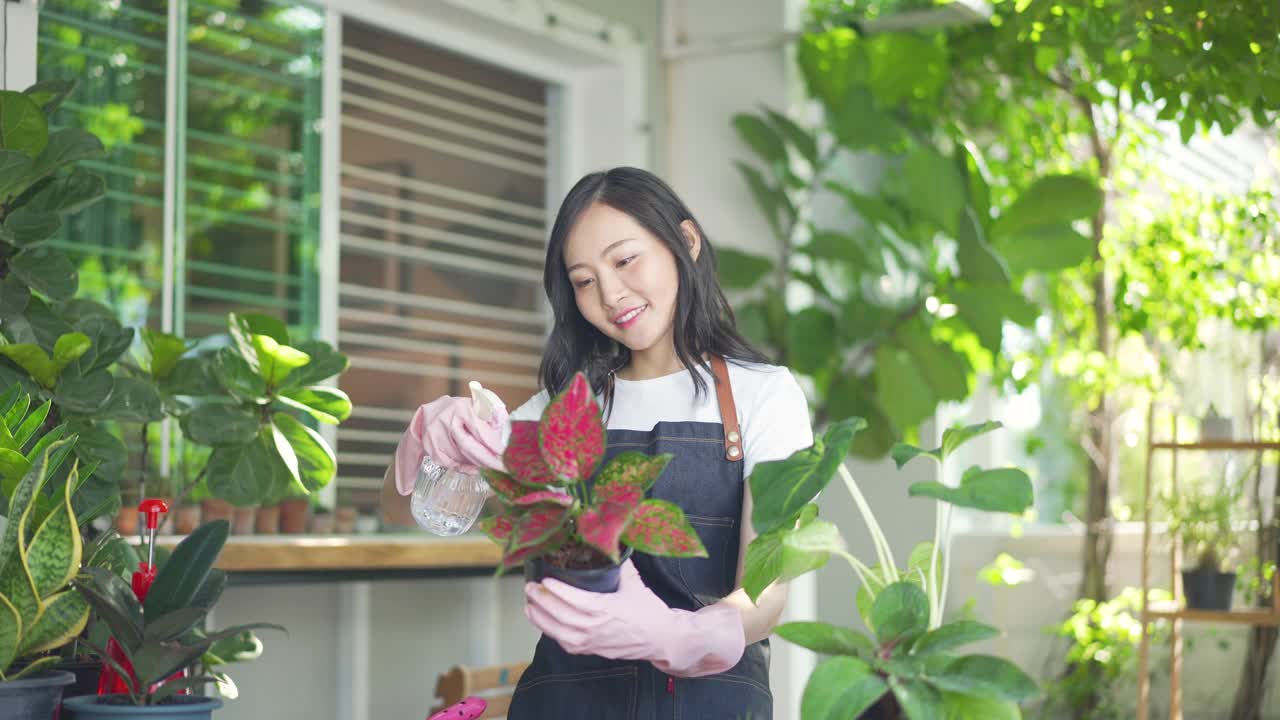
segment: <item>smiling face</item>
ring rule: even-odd
[[[634,355],[674,352],[671,332],[676,311],[679,282],[675,257],[667,245],[626,213],[604,204],[596,203],[583,212],[569,234],[564,251],[564,261],[578,308],[583,317],[601,332],[629,348]]]

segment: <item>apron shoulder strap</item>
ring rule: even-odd
[[[710,359],[711,368],[715,381],[717,398],[724,431],[725,456],[728,461],[734,462],[742,460],[743,456],[742,447],[742,441],[736,408],[726,362],[722,356],[712,355]]]

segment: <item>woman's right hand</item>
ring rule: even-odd
[[[421,406],[415,412],[397,447],[395,457],[395,479],[397,491],[403,496],[412,493],[424,457],[429,457],[437,464],[447,468],[473,473],[482,467],[500,470],[504,469],[502,460],[504,428],[508,422],[507,409],[499,404],[487,420],[477,416],[473,401],[468,398],[443,396],[432,402]]]

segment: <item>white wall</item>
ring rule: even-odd
[[[22,91],[36,82],[36,0],[20,0],[16,4],[4,0],[0,9],[0,36],[3,40],[3,51],[0,55],[0,89]]]

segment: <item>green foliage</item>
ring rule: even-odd
[[[45,81],[22,93],[0,92],[0,314],[0,387],[16,383],[45,406],[49,428],[62,423],[80,436],[74,450],[86,469],[73,500],[80,523],[119,509],[127,451],[122,439],[126,430],[140,425],[145,447],[153,424],[176,419],[188,441],[212,449],[202,468],[185,468],[187,478],[157,478],[149,489],[177,493],[197,483],[206,493],[242,505],[273,501],[289,495],[306,495],[328,485],[337,470],[333,449],[306,422],[336,424],[348,418],[352,406],[345,393],[324,383],[347,369],[348,359],[321,341],[292,339],[282,321],[261,314],[228,314],[228,335],[192,341],[149,329],[142,331],[143,360],[136,360],[127,353],[134,342],[134,329],[120,326],[109,307],[77,296],[76,272],[68,257],[48,242],[64,217],[98,201],[104,193],[101,177],[73,167],[74,162],[99,157],[103,147],[94,135],[74,128],[50,131],[46,115],[73,91],[71,84]],[[7,446],[0,453],[0,475],[12,475],[20,466]]]
[[[88,619],[89,609],[81,597],[69,588],[69,583],[79,569],[82,556],[82,540],[71,502],[71,495],[76,485],[77,471],[72,467],[68,483],[47,493],[46,483],[56,468],[67,456],[75,438],[64,438],[48,445],[33,459],[12,492],[7,504],[8,516],[0,542],[0,681],[20,678],[45,668],[57,660],[56,656],[40,657],[15,674],[10,667],[17,658],[36,655],[60,648],[81,633]],[[42,510],[43,499],[53,497],[53,507]]]
[[[1136,677],[1138,653],[1143,629],[1138,616],[1141,606],[1141,589],[1127,587],[1112,599],[1104,601],[1082,599],[1076,602],[1071,615],[1050,631],[1069,642],[1066,673],[1050,686],[1045,711],[1061,708],[1102,720],[1133,717],[1133,683]],[[1164,620],[1156,620],[1147,627],[1154,647],[1159,647],[1169,624]],[[1167,602],[1172,598],[1165,590],[1151,590],[1149,602]]]
[[[933,543],[920,543],[912,552],[906,567],[899,570],[872,511],[843,463],[857,433],[868,426],[860,417],[834,423],[813,445],[781,461],[759,464],[749,478],[754,505],[752,521],[758,535],[746,548],[743,587],[754,602],[773,582],[789,580],[822,567],[833,555],[847,560],[861,582],[855,601],[870,633],[818,622],[790,623],[776,628],[782,638],[831,657],[821,663],[806,683],[801,712],[804,720],[856,717],[890,693],[907,718],[958,717],[1019,717],[1018,704],[1040,694],[1033,680],[1009,661],[981,654],[957,655],[956,649],[997,636],[997,629],[968,619],[943,622],[949,538],[945,511],[938,512]],[[916,483],[908,493],[931,495],[939,502],[1001,512],[1022,513],[1033,503],[1029,478],[1017,468],[990,470],[972,468],[958,489],[935,483]],[[847,552],[847,546],[836,525],[817,518],[819,507],[811,502],[838,473],[842,477],[876,546],[878,564],[870,567]],[[943,463],[966,442],[1000,427],[996,422],[946,430],[941,447],[931,451],[900,444],[893,452],[900,465],[922,455]]]
[[[1239,547],[1239,539],[1233,525],[1236,518],[1239,495],[1228,488],[1211,488],[1198,485],[1181,489],[1177,494],[1165,493],[1159,499],[1159,503],[1167,518],[1167,533],[1171,539],[1176,539],[1189,561],[1188,567],[1196,570],[1225,572]]]
[[[213,632],[199,629],[223,592],[227,580],[225,572],[213,567],[229,533],[229,524],[224,519],[204,524],[181,541],[160,568],[144,604],[138,601],[127,583],[118,575],[102,567],[89,568],[75,578],[74,585],[123,650],[135,672],[129,674],[99,649],[97,653],[125,679],[130,700],[134,705],[154,705],[175,692],[196,683],[212,682],[221,685],[229,681],[223,673],[198,674],[189,672],[185,678],[170,679],[175,673],[200,669],[212,671],[231,660],[257,656],[243,645],[253,643],[244,634],[256,628],[285,629],[277,625],[260,623],[232,627]]]

